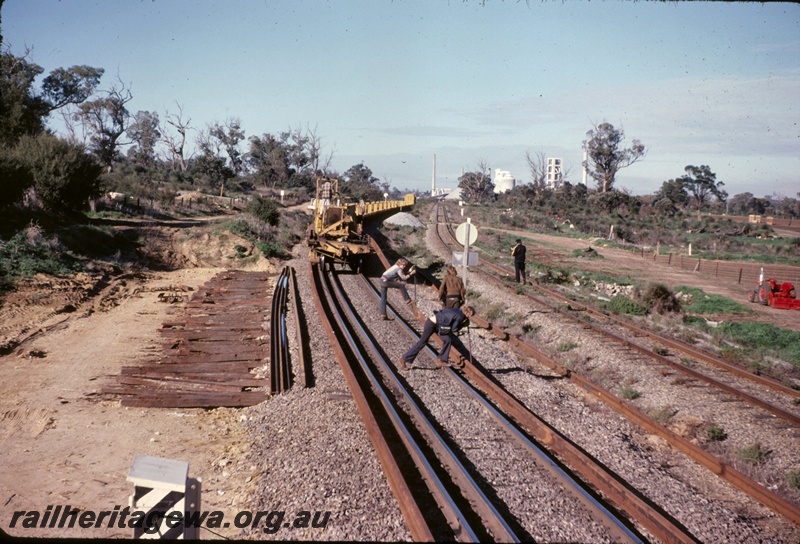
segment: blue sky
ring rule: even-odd
[[[177,102],[196,128],[238,117],[247,136],[311,128],[322,138],[324,155],[333,154],[332,167],[341,172],[362,161],[377,177],[400,189],[430,189],[434,153],[438,185],[454,187],[462,171],[476,171],[479,163],[510,171],[520,184],[530,181],[525,152],[562,158],[573,182],[581,181],[582,142],[593,125],[606,121],[624,130],[628,146],[637,138],[649,148],[645,159],[619,172],[616,186],[640,195],[655,192],[665,180],[681,176],[686,165],[708,164],[730,195],[749,191],[759,197],[776,193],[797,198],[800,180],[800,6],[793,3],[717,2],[544,1],[378,0],[313,0],[5,0],[2,9],[3,46],[20,55],[26,46],[33,48],[30,59],[48,71],[81,63],[106,69],[101,87],[107,88],[119,79],[133,90],[129,111],[177,112]]]

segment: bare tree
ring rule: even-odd
[[[329,154],[325,157],[321,156],[323,146],[321,137],[317,133],[317,127],[312,128],[306,127],[307,141],[307,147],[313,173],[319,172],[328,173],[332,162],[335,150],[335,144]]]
[[[162,136],[161,140],[168,148],[173,169],[175,168],[175,162],[177,161],[181,172],[185,172],[187,168],[186,159],[184,153],[187,131],[190,127],[191,118],[184,121],[183,116],[183,106],[176,102],[178,109],[178,114],[170,114],[168,110],[165,113],[165,121],[177,131],[177,135],[168,133],[166,127],[162,127],[161,132]]]
[[[526,151],[526,161],[528,165],[531,178],[531,184],[538,190],[546,189],[547,160],[544,151],[539,151],[532,155],[530,151]]]

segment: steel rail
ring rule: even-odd
[[[303,314],[302,306],[299,302],[297,278],[294,267],[290,267],[290,298],[294,302],[293,306],[295,318],[295,326],[298,345],[299,360],[298,369],[303,386],[307,388],[313,386],[313,378],[310,366],[311,357],[308,352],[308,345],[309,345],[305,318]]]
[[[290,383],[290,374],[288,354],[288,340],[286,332],[286,301],[288,273],[288,267],[284,267],[278,277],[272,297],[270,325],[271,332],[270,339],[270,393],[275,394],[288,390]]]
[[[530,299],[548,307],[567,318],[578,322],[582,325],[589,327],[594,331],[624,346],[632,349],[658,362],[701,381],[705,382],[751,405],[759,407],[772,414],[800,427],[800,415],[793,413],[718,380],[703,373],[676,362],[642,345],[622,337],[596,324],[589,323],[572,315],[540,298],[524,293]],[[504,273],[504,268],[485,261],[481,264]],[[633,326],[626,327],[636,333],[640,331],[645,334],[644,330]],[[489,278],[501,284],[505,285],[502,280],[490,275]],[[748,373],[747,378],[755,376]],[[592,312],[591,308],[586,310]]]
[[[771,509],[796,525],[800,527],[800,508],[776,495],[732,467],[681,436],[671,431],[642,412],[622,401],[613,394],[565,367],[534,347],[510,335],[500,328],[486,322],[489,329],[502,338],[509,340],[513,339],[516,346],[523,346],[527,354],[532,354],[538,360],[553,369],[561,371],[565,377],[644,428],[663,438],[674,447],[695,461],[762,504]],[[465,361],[464,372],[471,376],[482,374],[469,361]],[[491,387],[492,383],[486,384]]]
[[[332,311],[331,306],[322,303],[326,296],[323,292],[322,272],[319,266],[309,263],[312,280],[312,288],[315,305],[330,345],[342,371],[373,447],[386,475],[388,483],[398,501],[398,505],[414,540],[428,542],[435,541],[432,528],[428,523],[427,517],[423,514],[411,488],[410,480],[412,475],[407,476],[401,468],[398,459],[398,455],[385,435],[378,420],[385,421],[385,412],[375,412],[365,393],[362,389],[359,380],[349,362],[349,357],[340,344],[340,339],[332,324],[335,318],[330,317]]]
[[[755,374],[739,366],[728,362],[704,350],[695,347],[676,339],[667,337],[645,328],[636,325],[617,316],[611,315],[597,308],[582,302],[577,302],[572,299],[557,292],[538,285],[532,284],[533,288],[549,297],[556,298],[570,304],[580,304],[583,310],[613,322],[619,326],[629,329],[635,334],[648,337],[695,358],[754,382],[767,386],[781,393],[795,397],[800,397],[800,391],[793,389],[775,377],[764,374]],[[503,268],[493,264],[498,270]]]
[[[407,392],[405,387],[397,378],[394,372],[371,340],[361,319],[357,316],[348,303],[342,303],[342,309],[367,345],[367,349],[371,352],[373,360],[380,362],[391,383],[385,387],[367,365],[364,357],[358,357],[364,373],[368,375],[374,389],[381,392],[381,400],[387,403],[387,411],[396,414],[387,390],[393,390],[396,397],[400,395],[418,429],[423,433],[436,454],[438,461],[447,468],[448,473],[462,491],[475,511],[483,521],[492,536],[499,542],[517,542],[521,540],[486,496],[453,451],[447,444],[418,405]],[[346,302],[347,297],[337,278],[332,284],[340,301]],[[420,460],[426,464],[426,471],[431,466],[424,454]],[[405,427],[398,415],[398,425]],[[466,520],[460,520],[461,524],[466,526]],[[433,476],[438,483],[438,477],[433,472]]]
[[[670,517],[654,504],[597,460],[584,451],[531,411],[522,403],[474,365],[466,360],[465,354],[458,354],[465,362],[463,372],[518,425],[532,437],[547,446],[554,455],[588,482],[620,510],[625,512],[654,535],[665,542],[696,543],[700,541],[676,520]],[[417,332],[407,325],[389,305],[388,309],[394,314],[396,323],[402,323],[413,336]],[[373,295],[377,296],[377,292],[371,283],[367,281],[372,289]],[[458,350],[454,345],[451,349],[451,355]],[[421,322],[428,318],[417,315]],[[451,375],[460,377],[457,373],[451,370]],[[613,524],[618,530],[619,524],[615,520]]]
[[[538,465],[547,469],[569,489],[573,490],[578,499],[582,501],[587,508],[595,513],[595,519],[600,520],[614,537],[614,541],[637,542],[644,542],[641,538],[628,528],[620,518],[609,510],[588,491],[581,480],[567,473],[553,458],[541,448],[527,435],[519,430],[515,423],[503,413],[499,411],[473,386],[458,373],[451,368],[444,368],[450,378],[454,380],[494,418],[503,429],[507,432],[530,453],[534,455]],[[394,314],[395,319],[414,340],[419,340],[419,334],[407,323],[389,306],[390,311]],[[366,278],[362,276],[364,282],[375,296],[379,296],[374,287]],[[433,358],[437,357],[430,346],[426,346],[425,352]]]

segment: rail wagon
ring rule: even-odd
[[[313,263],[324,262],[347,264],[355,270],[359,269],[364,256],[369,254],[373,251],[363,230],[365,223],[374,220],[379,220],[396,212],[410,209],[415,203],[415,196],[409,193],[401,200],[388,200],[368,202],[362,201],[354,202],[339,193],[339,180],[335,178],[317,178],[315,198],[310,207],[313,211],[314,217],[307,230],[306,239],[309,250],[309,258]]]

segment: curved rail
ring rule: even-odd
[[[385,392],[385,403],[389,402],[389,390],[395,392],[395,396],[402,397],[402,402],[407,407],[417,427],[424,435],[436,454],[438,461],[444,465],[455,482],[464,492],[471,505],[484,522],[495,539],[504,542],[520,540],[491,502],[481,490],[473,478],[418,405],[407,392],[404,385],[398,380],[394,372],[389,371],[389,366],[380,354],[371,340],[362,322],[348,304],[343,306],[343,310],[361,338],[366,340],[367,348],[371,353],[373,359],[380,362],[387,373],[389,384],[385,387],[366,365],[366,361],[359,356],[359,360],[365,373],[369,374],[373,389]],[[332,284],[339,300],[344,302],[347,298],[337,278]],[[431,465],[429,461],[423,458],[428,470]],[[460,524],[465,524],[463,519]]]
[[[458,349],[454,345],[451,351],[451,359],[457,359],[463,366],[463,372],[477,387],[473,386],[452,369],[448,369],[450,376],[477,398],[488,408],[494,417],[499,417],[509,432],[534,454],[541,451],[529,437],[545,445],[561,462],[569,467],[618,508],[640,523],[654,535],[666,542],[699,542],[688,530],[616,475],[531,411],[472,361],[472,355],[458,354]],[[568,488],[575,486],[577,496],[586,501],[590,509],[595,510],[605,526],[625,540],[640,538],[630,532],[623,522],[594,499],[574,477],[568,476]],[[410,335],[418,339],[416,332],[389,306],[395,318],[395,323],[401,323]],[[488,396],[507,416],[495,410],[483,395]],[[364,278],[375,297],[379,296],[374,286]],[[380,258],[385,259],[379,247],[374,247]],[[415,312],[421,323],[428,318]],[[545,466],[552,464],[553,457],[548,456]],[[519,432],[516,425],[525,430],[528,435]]]
[[[391,400],[388,390],[367,362],[370,357],[361,346],[361,342],[372,343],[347,303],[342,291],[318,267],[315,276],[315,296],[321,315],[331,316],[325,327],[373,443],[414,538],[418,540],[431,540],[436,532],[437,539],[455,539],[476,542],[489,536],[500,541],[516,541],[520,540],[485,496],[463,466],[429,423],[422,429],[426,435],[439,437],[428,443],[465,496],[455,498],[445,485],[422,447],[406,425]],[[451,533],[445,537],[434,528],[436,515],[443,515]],[[419,484],[424,483],[427,492],[436,506],[424,509],[420,505],[425,499],[420,497]],[[463,510],[463,504],[468,504],[485,524],[485,528],[474,526],[473,516]],[[374,355],[379,351],[373,346],[365,348]],[[417,422],[425,420],[421,413],[414,416]],[[404,458],[410,460],[411,466],[402,463]],[[396,440],[387,435],[396,434]],[[391,430],[385,428],[390,422]],[[394,385],[400,386],[395,378]]]
[[[274,394],[283,392],[291,388],[291,372],[286,322],[287,305],[286,303],[289,290],[289,267],[284,267],[279,276],[273,294],[271,309],[270,361],[271,365],[270,380],[270,392]]]

